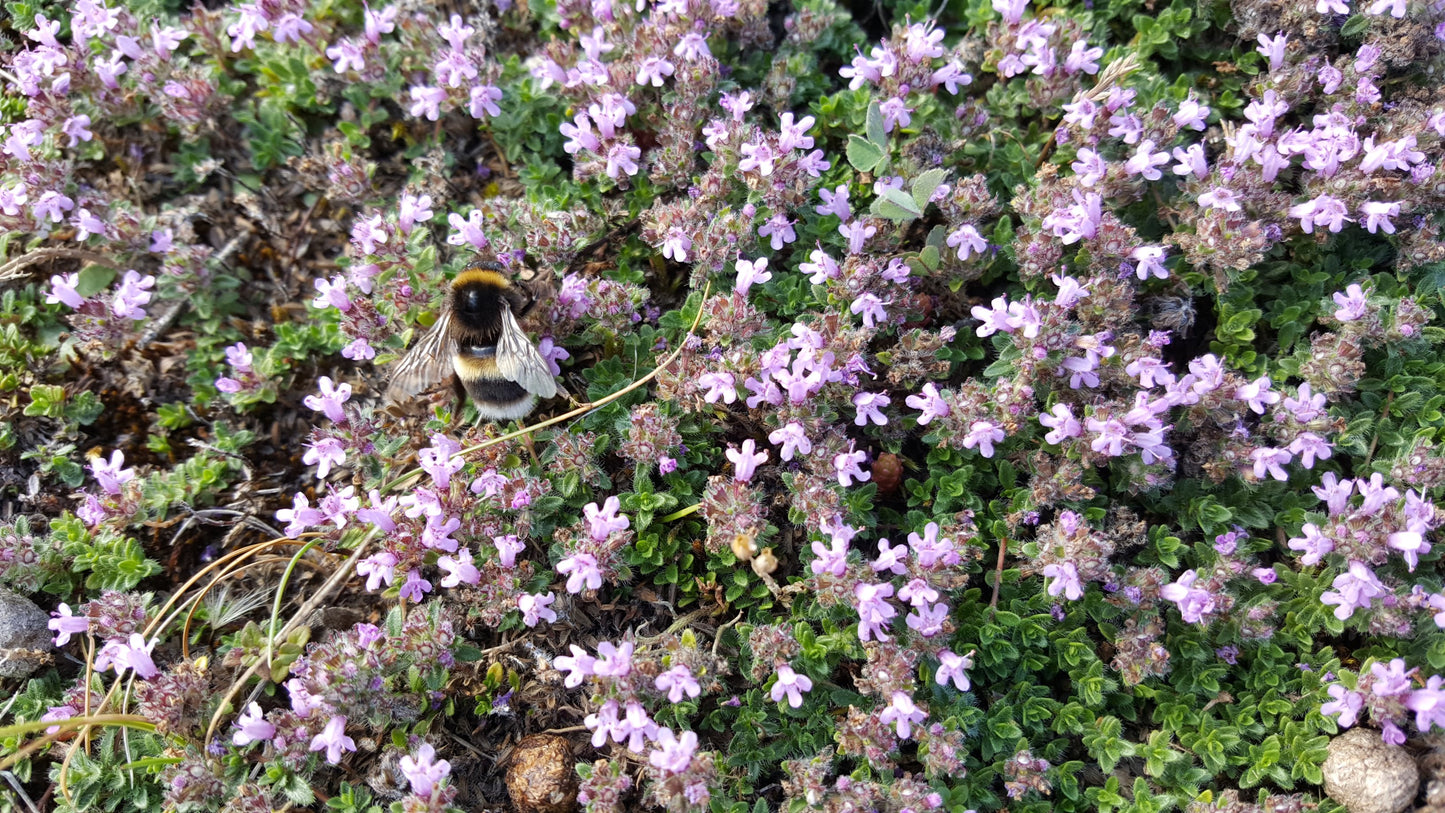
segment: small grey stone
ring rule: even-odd
[[[49,660],[49,654],[53,647],[52,634],[48,628],[49,615],[23,596],[7,589],[0,588],[0,678],[25,678]]]
[[[1352,813],[1399,813],[1412,803],[1418,790],[1419,776],[1415,761],[1403,748],[1384,744],[1379,731],[1355,728],[1331,740],[1322,769],[1325,793]]]

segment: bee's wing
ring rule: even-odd
[[[456,350],[456,343],[452,337],[451,324],[452,315],[450,308],[444,308],[437,321],[427,333],[414,343],[405,356],[395,364],[386,395],[388,402],[396,403],[407,400],[441,381],[453,372],[453,360]]]
[[[496,348],[496,360],[499,371],[504,378],[516,383],[526,390],[544,399],[554,397],[558,389],[548,364],[520,326],[510,309],[504,304],[501,310],[502,325]]]

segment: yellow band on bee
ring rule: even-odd
[[[462,270],[452,282],[453,287],[471,284],[481,284],[504,290],[510,288],[510,281],[506,275],[495,270],[474,267]]]

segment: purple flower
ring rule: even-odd
[[[846,571],[846,558],[848,550],[847,542],[838,538],[834,538],[830,546],[826,546],[820,541],[813,541],[810,547],[816,558],[810,564],[810,570],[816,575],[827,573],[834,576],[842,576]]]
[[[1316,394],[1312,392],[1311,385],[1307,382],[1299,385],[1297,397],[1293,398],[1287,397],[1283,399],[1282,404],[1292,414],[1296,421],[1307,423],[1324,414],[1327,400],[1323,394]]]
[[[886,100],[880,105],[885,133],[892,132],[895,127],[908,127],[911,123],[911,113],[915,109],[906,106],[903,99],[895,96]]]
[[[810,691],[814,684],[807,676],[797,674],[788,664],[782,664],[777,667],[776,680],[770,692],[770,696],[774,702],[781,702],[786,695],[789,706],[794,709],[800,708],[803,702],[802,694]]]
[[[237,718],[235,724],[237,729],[233,736],[232,741],[234,745],[243,747],[254,742],[271,740],[274,736],[276,731],[275,726],[265,720],[264,714],[259,704],[253,701],[249,704],[246,713]]]
[[[877,227],[866,223],[860,219],[848,223],[842,224],[837,228],[839,232],[848,242],[849,254],[861,254],[866,241],[877,233]],[[854,313],[859,312],[855,308]]]
[[[697,698],[701,692],[701,686],[688,667],[684,665],[679,664],[656,676],[654,686],[658,691],[666,693],[668,701],[675,704],[681,702],[684,697]]]
[[[1363,709],[1364,697],[1360,693],[1348,690],[1343,685],[1333,684],[1326,689],[1333,701],[1323,704],[1320,709],[1321,714],[1326,716],[1336,714],[1340,715],[1336,723],[1342,728],[1349,728],[1356,722],[1358,713]]]
[[[896,733],[899,738],[904,739],[911,737],[912,726],[919,724],[929,716],[914,704],[912,697],[908,693],[900,691],[893,691],[889,705],[880,713],[879,720],[882,724],[896,723]]]
[[[1413,572],[1418,564],[1419,556],[1429,552],[1432,546],[1426,541],[1421,533],[1407,530],[1389,534],[1387,541],[1388,547],[1401,552],[1409,571]]]
[[[768,454],[766,450],[757,451],[754,439],[748,439],[743,441],[741,449],[730,447],[725,453],[726,458],[733,463],[735,467],[734,479],[739,482],[749,482],[754,475],[756,467],[767,460]]]
[[[1387,664],[1376,662],[1371,664],[1371,674],[1374,679],[1372,691],[1377,697],[1386,697],[1404,694],[1410,690],[1412,676],[1416,670],[1407,670],[1403,658],[1394,658]]]
[[[1208,191],[1198,196],[1197,201],[1200,205],[1228,212],[1236,212],[1242,210],[1232,190],[1221,186],[1216,186]]]
[[[555,593],[550,591],[545,594],[537,594],[523,593],[518,598],[518,609],[523,613],[523,623],[530,628],[535,626],[542,620],[552,623],[557,622],[557,613],[549,607],[556,599]]]
[[[1312,233],[1315,226],[1325,226],[1330,232],[1337,233],[1342,229],[1344,223],[1354,219],[1347,216],[1347,208],[1343,201],[1326,194],[1322,194],[1315,198],[1290,207],[1289,216],[1301,219],[1301,227],[1305,233]]]
[[[1257,51],[1269,60],[1269,69],[1271,73],[1278,71],[1283,66],[1285,52],[1288,40],[1285,34],[1281,33],[1272,38],[1262,34],[1258,35],[1257,40],[1259,44]]]
[[[909,613],[905,619],[906,625],[925,638],[930,638],[941,633],[949,612],[949,606],[943,603],[933,604],[924,603],[915,607],[914,611]]]
[[[691,765],[692,759],[698,745],[698,735],[692,731],[684,731],[679,738],[669,727],[663,727],[656,730],[655,741],[658,747],[649,754],[649,764],[664,775],[684,773]],[[686,793],[693,793],[690,785]]]
[[[1156,143],[1152,140],[1145,140],[1138,145],[1135,153],[1126,162],[1124,166],[1127,175],[1140,175],[1146,180],[1154,181],[1162,178],[1162,172],[1158,169],[1169,162],[1170,156],[1168,152],[1153,152]]]
[[[152,295],[150,289],[155,285],[155,277],[151,275],[142,276],[133,270],[128,270],[124,274],[120,285],[114,295],[111,305],[111,311],[118,318],[136,320],[145,319],[144,305],[151,301]]]
[[[1445,728],[1445,690],[1441,690],[1445,679],[1438,675],[1432,675],[1428,679],[1425,687],[1413,690],[1404,702],[1406,708],[1416,713],[1416,726],[1422,732],[1428,732],[1433,725]]]
[[[339,466],[344,465],[346,458],[345,448],[339,439],[327,437],[319,440],[312,444],[308,444],[307,451],[302,458],[304,463],[317,465],[317,479],[325,479],[329,473],[332,466]]]
[[[314,411],[322,412],[334,423],[345,423],[347,418],[341,405],[348,400],[353,392],[349,383],[342,383],[338,388],[328,376],[322,376],[318,378],[319,395],[308,395],[303,400],[303,404]]]
[[[664,257],[679,262],[683,262],[687,260],[693,244],[689,235],[680,227],[672,227],[665,236],[661,248]]]
[[[759,176],[766,177],[771,175],[775,167],[776,157],[771,146],[766,141],[744,142],[739,151],[742,156],[737,168],[741,172],[749,172],[756,171]]]
[[[309,746],[310,751],[326,751],[327,762],[334,765],[339,764],[343,752],[357,750],[353,739],[345,735],[345,725],[347,720],[346,716],[334,716],[327,723],[322,732],[314,736],[311,740]]]
[[[1163,586],[1160,591],[1161,597],[1178,605],[1183,620],[1187,623],[1204,623],[1206,617],[1215,611],[1215,598],[1208,590],[1194,587],[1199,575],[1192,569],[1184,572],[1175,583]]]
[[[324,519],[321,511],[310,507],[309,501],[305,495],[299,492],[294,495],[293,502],[293,508],[276,510],[276,517],[278,521],[289,523],[285,533],[290,538],[298,538],[307,528],[320,523]]]
[[[1311,469],[1316,458],[1321,459],[1329,459],[1332,455],[1332,445],[1326,440],[1311,432],[1302,432],[1288,447],[1288,451],[1301,456],[1301,464],[1307,469]]]
[[[607,497],[600,509],[595,502],[589,503],[584,507],[584,516],[589,526],[589,534],[595,542],[604,542],[615,532],[626,530],[630,525],[630,520],[624,515],[619,515],[620,503],[619,499],[616,495]]]
[[[124,455],[121,450],[114,450],[108,462],[98,455],[90,459],[90,469],[97,482],[107,494],[116,495],[121,494],[124,484],[135,478],[135,468],[123,469]]]
[[[934,420],[949,415],[951,410],[947,402],[943,398],[933,382],[927,382],[923,386],[919,395],[911,395],[905,398],[906,405],[921,412],[917,420],[920,426],[926,425]]]
[[[398,562],[397,557],[392,553],[383,551],[366,558],[357,564],[357,573],[367,577],[366,591],[374,591],[383,583],[389,586],[395,581],[395,567]],[[304,499],[298,494],[298,501]]]
[[[935,672],[935,682],[940,686],[945,685],[951,680],[959,691],[968,691],[971,687],[971,682],[965,671],[973,666],[972,653],[960,656],[947,649],[943,649],[937,653],[940,663],[939,669]]]
[[[232,53],[238,53],[244,49],[256,47],[254,38],[256,34],[269,28],[270,24],[263,10],[257,4],[240,4],[236,8],[240,15],[239,20],[227,27],[227,34],[232,38],[231,49]]]
[[[333,61],[333,71],[338,74],[345,74],[349,69],[360,73],[365,67],[364,51],[360,44],[348,38],[341,40],[326,49],[326,56]]]
[[[815,285],[823,285],[827,280],[837,278],[841,269],[836,261],[820,247],[810,252],[809,260],[800,264],[799,270],[810,275],[809,283]]]
[[[447,92],[442,88],[430,86],[412,86],[409,91],[411,102],[408,112],[411,116],[423,117],[434,122],[440,118],[440,106],[447,98]]]
[[[428,221],[435,215],[431,208],[433,202],[431,196],[426,194],[418,195],[408,193],[402,195],[399,203],[398,218],[398,227],[403,235],[410,235],[416,224]]]
[[[838,453],[833,459],[833,468],[840,485],[847,487],[851,485],[854,480],[865,481],[871,479],[871,473],[861,469],[860,464],[866,460],[867,454],[860,450]]]
[[[1001,14],[1005,23],[1012,25],[1018,24],[1028,4],[1028,0],[991,0],[991,6],[993,10]]]
[[[1088,47],[1088,42],[1080,40],[1073,43],[1064,62],[1065,74],[1074,75],[1081,72],[1091,75],[1098,74],[1099,66],[1098,61],[1103,55],[1104,51],[1102,47]]]
[[[1292,550],[1302,551],[1306,554],[1301,559],[1301,564],[1308,566],[1316,564],[1322,561],[1323,557],[1334,550],[1334,541],[1320,533],[1319,528],[1312,523],[1305,523],[1302,527],[1301,532],[1304,536],[1289,539],[1287,545]]]
[[[968,260],[973,254],[984,255],[987,250],[988,244],[975,226],[971,224],[963,224],[948,235],[946,239],[946,245],[957,249],[957,259],[962,260]]]
[[[472,117],[480,120],[487,116],[496,117],[502,114],[498,103],[503,97],[503,91],[491,85],[478,85],[472,87],[469,92],[469,112]]]
[[[814,208],[819,215],[825,216],[831,214],[837,216],[840,220],[845,222],[849,220],[852,214],[849,202],[849,192],[846,184],[840,184],[833,190],[819,188],[819,197],[823,204]]]
[[[735,262],[737,277],[735,290],[738,294],[746,296],[752,285],[765,283],[772,279],[772,273],[767,270],[768,260],[765,256],[754,261],[739,259]]]
[[[1358,561],[1350,561],[1348,570],[1335,578],[1332,585],[1334,590],[1325,592],[1321,597],[1321,602],[1327,605],[1336,605],[1334,612],[1335,617],[1341,620],[1348,620],[1356,609],[1368,609],[1375,598],[1386,596],[1389,592],[1366,564]]]
[[[148,680],[160,674],[149,654],[157,642],[146,643],[144,636],[139,633],[132,633],[126,641],[113,640],[108,642],[96,656],[95,667],[98,672],[113,668],[118,677],[129,669],[133,669],[138,677]]]
[[[1261,447],[1251,452],[1252,469],[1254,477],[1262,480],[1266,473],[1275,479],[1282,482],[1288,480],[1288,474],[1282,467],[1290,462],[1293,456],[1288,450],[1279,448]]]
[[[891,400],[886,394],[861,392],[853,396],[852,401],[856,411],[855,426],[866,426],[870,420],[876,425],[881,426],[888,424],[887,416],[880,411],[891,404]]]
[[[1343,322],[1355,321],[1361,318],[1366,314],[1367,300],[1361,286],[1357,283],[1348,285],[1344,292],[1337,292],[1333,294],[1333,301],[1340,307],[1332,314],[1336,320]]]
[[[704,57],[710,57],[711,53],[708,47],[705,35],[699,32],[693,31],[683,35],[672,51],[674,55],[686,61],[691,62]]]
[[[419,604],[431,590],[431,582],[422,577],[420,571],[414,569],[407,572],[405,580],[399,590],[398,595],[404,599]]]
[[[1387,234],[1395,234],[1395,228],[1390,219],[1399,215],[1401,206],[1400,202],[1383,202],[1369,201],[1362,204],[1360,208],[1363,223],[1371,234],[1377,233],[1377,229]]]
[[[640,61],[636,76],[636,84],[645,86],[649,84],[655,87],[662,87],[664,83],[664,77],[673,75],[675,67],[671,62],[656,56],[647,56]]]
[[[875,573],[889,572],[895,575],[904,575],[907,571],[906,565],[908,549],[905,545],[890,546],[888,538],[880,538],[878,542],[879,556],[869,565]]]
[[[48,628],[56,633],[54,643],[56,647],[64,646],[70,639],[71,635],[81,634],[89,632],[90,621],[88,616],[74,616],[67,604],[61,603],[56,611],[51,612],[53,617],[48,621]]]
[[[340,491],[332,491],[326,494],[320,501],[318,505],[321,521],[330,522],[340,529],[345,527],[349,517],[355,513],[360,507],[360,499],[354,496],[355,486],[348,486]]]
[[[414,794],[424,799],[429,799],[433,796],[436,785],[448,777],[451,767],[447,760],[435,760],[435,748],[429,743],[423,742],[417,749],[415,759],[409,755],[401,757],[399,764],[402,773],[407,779]]]
[[[922,567],[932,568],[941,563],[947,566],[959,564],[960,558],[955,550],[952,539],[938,536],[940,528],[936,522],[929,522],[925,527],[923,536],[911,531],[908,537],[909,544]]]
[[[883,306],[891,302],[885,302],[872,293],[864,293],[854,300],[850,306],[850,311],[855,314],[862,314],[864,326],[872,329],[878,323],[886,320],[887,316]]]
[[[1004,440],[1005,434],[1000,426],[990,421],[984,420],[977,420],[972,423],[962,442],[962,446],[967,449],[971,449],[976,446],[983,457],[991,459],[994,455],[994,444]]]
[[[793,227],[794,221],[788,218],[780,212],[772,215],[758,230],[759,236],[770,237],[770,247],[776,251],[781,249],[786,245],[796,241],[796,233]]]
[[[803,426],[797,421],[792,421],[769,435],[769,442],[775,445],[781,445],[780,458],[784,461],[791,461],[795,454],[808,455],[812,450],[812,445],[806,434]]]
[[[641,155],[641,149],[635,146],[619,142],[614,142],[609,146],[605,159],[605,173],[614,180],[618,178],[619,170],[629,176],[637,175],[639,168],[637,160]]]
[[[1070,438],[1081,436],[1083,431],[1080,423],[1075,418],[1069,405],[1060,403],[1055,405],[1048,413],[1040,415],[1039,421],[1043,426],[1053,429],[1043,438],[1047,443],[1057,445]]]
[[[328,280],[324,278],[314,279],[314,286],[319,293],[312,301],[312,307],[322,309],[329,307],[334,307],[343,312],[349,312],[353,305],[345,291],[346,283],[344,277],[337,275]]]
[[[580,594],[584,589],[593,590],[600,588],[602,584],[602,575],[596,557],[589,553],[578,552],[563,559],[556,566],[557,572],[569,576],[565,587],[569,593]]]
[[[615,645],[609,641],[601,641],[598,646],[598,652],[599,656],[593,668],[593,673],[599,676],[627,677],[630,673],[632,666],[632,657],[636,646],[630,641],[624,641],[620,644]]]
[[[568,673],[564,681],[564,687],[569,688],[575,688],[581,685],[584,679],[593,674],[597,660],[573,643],[569,646],[572,656],[560,656],[554,659],[553,664],[554,668],[560,671]]]
[[[1237,387],[1233,395],[1236,400],[1245,401],[1253,412],[1263,415],[1267,406],[1277,403],[1283,398],[1280,394],[1271,391],[1272,380],[1267,376],[1262,376],[1254,381]]]
[[[441,555],[437,561],[438,567],[446,573],[439,583],[441,587],[449,589],[457,587],[462,583],[476,585],[480,583],[480,573],[473,563],[473,554],[466,548],[457,549],[459,543],[450,539],[449,534],[460,526],[460,520],[453,518],[443,528],[445,542],[450,544],[428,543],[424,538],[423,543],[434,549],[455,551],[455,555]],[[429,532],[435,523],[434,517],[427,525]]]
[[[897,610],[886,600],[894,594],[894,587],[890,584],[858,583],[854,589],[857,610],[860,618],[858,629],[860,641],[866,642],[875,638],[880,641],[891,640],[885,631],[886,625],[896,616]]]
[[[574,118],[574,124],[564,123],[559,127],[560,133],[569,139],[564,143],[564,152],[574,155],[580,151],[585,150],[595,153],[600,149],[600,141],[592,129],[592,123],[585,112],[579,112]]]
[[[1047,594],[1056,597],[1063,594],[1067,600],[1074,601],[1081,598],[1085,592],[1076,567],[1072,562],[1064,562],[1060,564],[1052,563],[1044,567],[1042,572],[1045,577],[1053,580],[1046,587]]]
[[[455,454],[461,450],[461,444],[441,433],[437,433],[432,435],[432,446],[420,450],[417,456],[419,466],[430,475],[438,489],[444,491],[449,487],[451,475],[461,470],[465,465],[465,460]]]
[[[469,245],[478,250],[485,249],[490,243],[483,230],[483,213],[478,209],[472,209],[466,218],[457,213],[448,214],[448,223],[453,231],[448,235],[447,242],[451,245],[458,246]]]

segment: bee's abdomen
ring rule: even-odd
[[[490,420],[504,420],[524,417],[535,405],[537,397],[516,383],[502,377],[496,363],[494,347],[472,347],[461,349],[454,358],[454,368],[461,383],[483,417]]]

